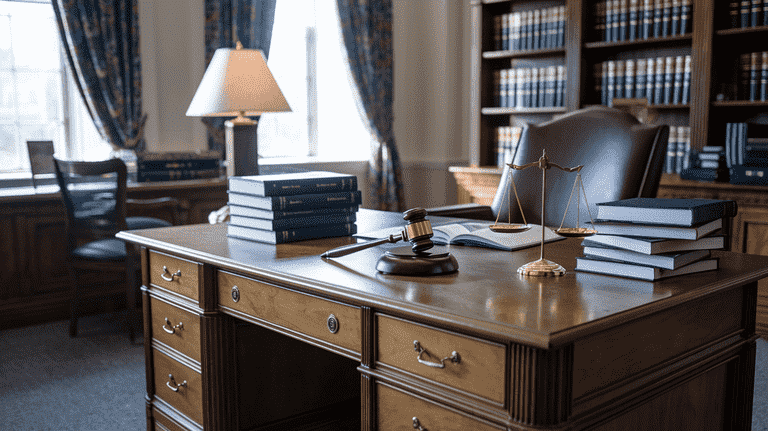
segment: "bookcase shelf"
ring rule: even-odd
[[[596,41],[598,42],[588,42],[584,44],[584,49],[591,50],[624,49],[633,49],[645,47],[670,46],[670,47],[679,46],[690,44],[693,38],[692,34],[689,33],[681,35],[643,39],[639,39],[614,42]]]
[[[768,108],[768,101],[759,101],[737,100],[728,100],[726,101],[716,101],[712,102],[712,106],[721,108],[724,107],[753,108]]]
[[[748,35],[752,35],[764,33],[768,34],[768,26],[757,26],[755,27],[737,28],[733,28],[717,30],[715,33],[718,36]]]
[[[494,59],[509,59],[518,58],[543,57],[557,55],[562,55],[565,53],[565,49],[561,47],[557,48],[550,48],[534,50],[506,51],[487,51],[482,53],[482,57],[487,60]]]
[[[567,112],[567,108],[563,107],[553,107],[531,108],[514,108],[492,107],[486,107],[481,110],[482,115],[490,116],[499,115],[531,114],[554,114]]]

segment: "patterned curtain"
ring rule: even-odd
[[[375,139],[369,166],[369,179],[371,183],[371,207],[380,210],[402,211],[404,204],[399,156],[396,148],[393,129],[393,63],[392,40],[392,0],[375,1],[361,0],[337,0],[343,36],[348,54],[349,63],[368,119],[369,127]]]
[[[146,116],[142,116],[141,83],[141,64],[139,47],[138,0],[52,0],[63,45],[80,94],[97,129],[103,137],[116,148],[127,148],[139,151],[144,149],[145,143],[142,137]]]
[[[276,0],[205,0],[205,45],[206,69],[210,62],[216,49],[224,47],[235,48],[235,42],[239,40],[244,48],[259,49],[268,57],[276,4]],[[202,117],[202,121],[207,127],[209,149],[225,152],[224,124],[227,118],[210,117]]]

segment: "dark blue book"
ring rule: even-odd
[[[538,82],[538,98],[537,107],[547,107],[546,100],[547,70],[548,69],[544,68],[539,69]]]
[[[546,8],[541,9],[541,24],[540,45],[540,49],[546,49],[552,47],[549,42],[549,31],[550,27],[549,22],[551,18],[550,15],[550,9]]]
[[[508,101],[507,100],[508,95],[506,90],[507,88],[507,70],[503,70],[499,71],[495,71],[494,74],[498,74],[498,78],[494,77],[495,79],[499,79],[496,86],[497,102],[496,106],[503,107],[507,106]]]
[[[597,219],[601,221],[609,221],[681,226],[693,226],[715,220],[719,218],[736,216],[737,210],[737,201],[729,200],[703,199],[675,199],[653,198],[631,198],[612,202],[598,203],[598,210]]]
[[[672,0],[672,3],[670,15],[670,28],[669,35],[674,36],[680,34],[681,3],[680,5],[681,0]]]
[[[655,86],[655,60],[656,59],[652,58],[647,59],[646,78],[646,97],[649,104],[653,104],[654,100]]]
[[[642,99],[646,97],[646,84],[647,86],[646,78],[647,60],[643,59],[638,59],[636,64],[635,83],[635,88],[634,97]]]
[[[761,70],[758,66],[758,56],[760,53],[756,52],[752,52],[750,55],[749,80],[749,100],[754,101],[759,100],[758,91],[758,83],[760,80]]]
[[[682,99],[682,83],[684,75],[684,57],[680,56],[675,57],[674,73],[673,85],[672,98],[671,104],[680,104]]]
[[[731,143],[733,138],[734,133],[734,123],[726,123],[726,129],[725,146],[724,144],[725,150],[725,154],[726,164],[729,169],[733,165],[732,158],[732,147]]]
[[[666,37],[670,35],[671,11],[671,0],[664,0],[663,5],[662,12],[661,33],[661,37]]]
[[[228,224],[227,227],[227,236],[235,238],[268,243],[273,244],[280,244],[304,240],[345,236],[351,236],[358,232],[356,224],[326,225],[277,231],[263,230]]]
[[[643,39],[650,39],[653,35],[654,9],[654,4],[653,0],[643,0],[642,13],[642,29],[641,34]]]
[[[629,24],[627,2],[629,0],[621,0],[620,3],[619,15],[618,38],[619,41],[623,41],[627,40],[628,26]]]
[[[311,194],[306,194],[286,196],[258,196],[233,192],[229,192],[229,201],[235,205],[246,206],[274,211],[286,211],[303,210],[317,208],[338,208],[361,204],[361,193],[358,189],[357,191]]]
[[[768,100],[768,51],[763,51],[761,54],[761,61],[762,59],[760,78],[760,96],[759,100],[764,101]]]
[[[276,219],[266,219],[230,214],[229,224],[256,229],[276,231],[307,228],[316,226],[350,224],[356,222],[356,213],[341,213],[330,215],[313,215],[302,217],[295,217]]]
[[[307,172],[265,175],[239,176],[231,176],[228,180],[230,192],[260,196],[279,196],[321,193],[356,191],[358,187],[357,177],[353,175],[322,171],[311,171]]]
[[[682,82],[681,103],[684,104],[688,104],[690,99],[690,93],[691,71],[691,56],[689,55],[684,58],[683,78]]]
[[[690,32],[691,14],[692,14],[691,5],[691,0],[681,0],[680,13],[680,29],[679,34],[685,34]]]
[[[558,47],[564,47],[565,29],[566,24],[565,11],[565,6],[559,6],[558,9],[557,32],[557,38],[556,42]]]
[[[532,43],[533,41],[532,37],[533,31],[533,11],[523,12],[524,27],[523,25],[523,40],[522,49],[531,50],[533,45]]]
[[[768,0],[763,0],[763,6],[762,4],[763,10],[763,18],[762,25],[767,26],[768,26]]]
[[[664,71],[665,65],[665,57],[658,57],[655,63],[656,71],[655,69],[654,84],[654,97],[653,104],[664,104],[664,91],[665,75]]]
[[[752,4],[750,14],[750,26],[754,27],[762,25],[763,20],[763,16],[762,6],[763,0],[751,0]]]
[[[661,0],[656,0],[654,3],[654,8],[653,31],[653,37],[661,37],[662,33],[663,9],[663,4]]]
[[[674,63],[675,61],[673,57],[665,57],[664,80],[664,87],[663,104],[671,104],[672,100],[675,74],[674,73]]]
[[[731,0],[729,3],[729,10],[731,21],[731,28],[738,28],[740,25],[740,0]]]
[[[625,62],[624,87],[623,98],[634,98],[635,96],[634,92],[635,84],[635,60],[626,60]]]
[[[334,208],[318,208],[290,211],[275,211],[260,209],[248,206],[244,206],[238,205],[228,202],[230,216],[234,215],[255,218],[275,220],[289,218],[303,218],[313,216],[332,217],[341,216],[348,217],[359,210],[359,205],[346,206]]]
[[[686,142],[681,135],[684,133],[679,126],[678,128],[678,132],[676,148],[675,169],[675,173],[679,175],[683,169],[688,167],[686,161]]]
[[[534,10],[533,13],[533,18],[532,41],[532,49],[539,49],[542,47],[541,40],[542,33],[541,10]]]
[[[605,29],[603,41],[607,42],[611,42],[613,37],[614,17],[615,14],[612,0],[606,0],[605,5],[606,5],[605,20]]]
[[[538,74],[539,70],[536,68],[530,68],[531,77],[530,98],[530,103],[529,107],[538,107],[539,80]]]
[[[612,106],[612,101],[615,97],[616,79],[616,61],[607,61],[607,87],[606,92],[607,96],[607,106]]]
[[[523,16],[521,12],[517,12],[512,14],[510,27],[511,27],[510,43],[510,50],[520,51],[523,47],[522,43],[523,35],[522,36],[523,28]]]
[[[619,98],[624,98],[625,80],[625,72],[626,74],[625,66],[625,62],[622,60],[617,60],[616,63],[615,81],[614,94],[614,98],[621,99]]]
[[[639,0],[629,0],[628,25],[628,32],[627,39],[634,42],[638,37],[638,30],[640,21],[639,18]]]
[[[601,104],[607,106],[608,106],[608,62],[601,62],[601,72],[600,76],[601,84]]]
[[[555,106],[560,107],[564,106],[565,94],[566,66],[557,66],[556,86],[555,97]]]
[[[760,185],[764,186],[768,185],[768,168],[764,167],[734,166],[731,171],[730,180],[730,184]]]
[[[750,23],[750,18],[751,0],[741,0],[740,9],[740,27],[745,28],[749,27]]]
[[[507,107],[516,107],[517,95],[518,90],[517,85],[516,77],[514,69],[509,69],[507,75],[507,82],[506,86],[507,90]]]

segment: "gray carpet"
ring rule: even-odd
[[[116,431],[145,429],[144,406],[145,381],[143,348],[139,343],[130,345],[124,326],[124,317],[118,313],[85,318],[81,323],[81,335],[73,340],[68,337],[67,322],[58,322],[30,327],[0,331],[0,430],[37,430],[76,431],[107,430]],[[752,431],[768,431],[768,342],[761,339],[758,343]]]

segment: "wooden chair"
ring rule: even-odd
[[[132,342],[135,336],[131,315],[135,310],[138,286],[138,256],[135,250],[113,235],[129,228],[126,215],[127,201],[126,196],[127,172],[125,164],[119,159],[91,162],[67,161],[54,158],[55,171],[66,213],[66,222],[68,245],[67,263],[71,281],[70,296],[70,337],[77,337],[77,326],[81,311],[81,302],[86,299],[118,293],[125,293],[127,298],[129,335]],[[169,222],[149,217],[134,218],[133,227],[151,227],[170,226]],[[172,204],[174,200],[149,200],[147,206],[156,207]],[[120,283],[105,283],[104,279],[110,274],[116,274]]]
[[[544,148],[550,161],[564,167],[584,166],[581,172],[583,184],[592,215],[596,215],[597,203],[635,197],[655,197],[660,180],[670,127],[663,125],[643,125],[635,117],[621,110],[600,106],[578,110],[539,125],[528,125],[523,131],[513,163],[519,166],[538,160]],[[541,225],[541,169],[532,168],[517,172],[505,166],[497,192],[491,205],[467,204],[427,209],[429,215],[450,216],[487,220],[523,222],[509,182],[514,179],[527,222]],[[572,189],[576,174],[563,172],[557,169],[548,169],[547,174],[545,225],[558,227],[562,220]],[[576,227],[575,191],[563,227]],[[579,220],[581,224],[590,221],[582,197]]]

